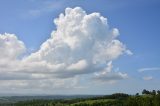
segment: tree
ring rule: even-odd
[[[139,93],[136,93],[136,96],[139,96]]]
[[[152,95],[156,95],[156,91],[154,89],[151,93]]]
[[[147,90],[145,88],[142,92],[142,94],[149,94],[151,93]]]

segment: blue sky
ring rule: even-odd
[[[49,39],[53,30],[56,30],[56,26],[53,22],[54,19],[58,17],[60,13],[64,13],[65,9],[69,7],[73,8],[78,6],[85,10],[87,14],[92,14],[90,13],[96,12],[100,13],[102,16],[107,18],[108,23],[111,28],[118,28],[120,35],[117,39],[121,41],[133,54],[129,56],[125,54],[117,57],[119,58],[114,59],[112,63],[114,67],[113,70],[117,70],[123,73],[127,73],[128,78],[118,81],[115,83],[107,83],[96,86],[90,85],[88,79],[89,77],[83,74],[80,79],[80,88],[82,87],[82,89],[74,89],[72,93],[67,89],[58,90],[52,93],[76,94],[77,92],[81,94],[108,94],[116,92],[124,92],[133,94],[139,92],[143,89],[150,89],[148,90],[156,89],[160,89],[159,81],[160,81],[159,74],[160,76],[160,47],[159,49],[160,41],[159,43],[160,37],[160,11],[160,1],[158,0],[120,0],[64,0],[24,0],[26,1],[18,0],[13,1],[9,0],[0,0],[0,34],[8,33],[15,34],[19,40],[23,41],[27,49],[27,55],[40,49],[41,44],[45,42],[48,38]],[[28,89],[24,87],[16,89],[20,89],[21,93],[28,92],[34,92],[39,93],[37,89],[33,89],[25,90]],[[139,72],[140,68],[144,70],[143,72]],[[5,93],[13,93],[6,90]],[[48,89],[47,93],[51,93]],[[2,88],[1,92],[4,92]],[[17,90],[15,93],[19,93]],[[0,81],[3,83],[3,80]],[[84,77],[84,81],[82,80]],[[88,83],[84,82],[88,81]]]

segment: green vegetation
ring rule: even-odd
[[[110,95],[103,96],[99,96],[87,98],[83,98],[67,99],[56,99],[54,100],[40,99],[20,101],[13,103],[1,103],[0,106],[160,106],[160,91],[154,91],[156,90],[151,91],[143,90],[141,95],[140,96],[138,92],[136,95],[130,95],[122,93],[118,93]]]

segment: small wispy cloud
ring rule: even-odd
[[[147,80],[152,80],[154,78],[151,76],[146,76],[142,78],[144,80],[149,81]]]
[[[129,50],[124,51],[126,52],[126,54],[130,55],[134,55],[132,54],[134,53]]]
[[[30,16],[34,17],[38,17],[46,13],[54,11],[61,8],[63,6],[63,2],[61,1],[51,1],[53,2],[49,1],[44,1],[40,3],[42,4],[41,5],[36,7],[32,9],[30,9],[25,13],[24,17],[28,17],[26,16],[32,17]],[[33,1],[31,2],[35,2],[37,1]]]
[[[138,70],[138,72],[151,71],[160,71],[160,67],[152,67],[150,68],[142,68]]]

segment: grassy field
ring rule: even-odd
[[[84,104],[85,106],[85,104],[89,105],[98,104],[105,104],[110,102],[114,102],[116,100],[114,99],[100,99],[96,100],[88,100],[75,103],[71,104],[71,106],[79,105]]]

